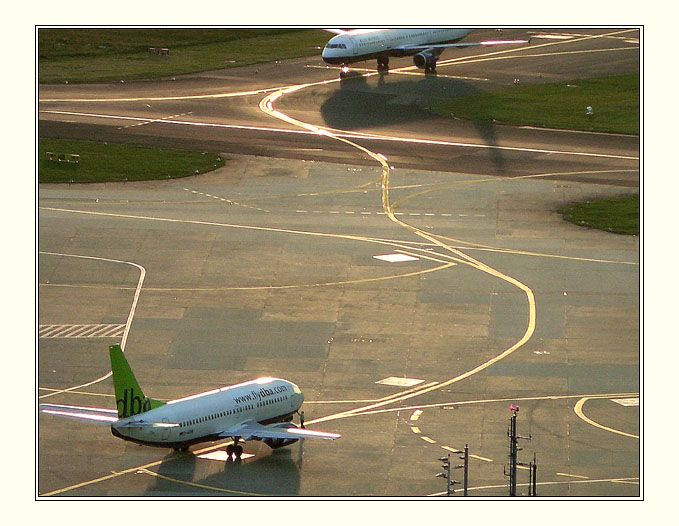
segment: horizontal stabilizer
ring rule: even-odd
[[[39,408],[41,412],[55,416],[62,417],[99,425],[110,425],[118,421],[118,410],[91,407],[87,407],[52,404],[40,404]]]

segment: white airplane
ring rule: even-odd
[[[452,29],[448,28],[430,29],[418,28],[420,29],[359,29],[346,31],[339,29],[326,29],[337,35],[330,39],[322,52],[322,58],[327,63],[341,66],[340,78],[345,78],[348,72],[348,64],[369,59],[377,59],[377,72],[386,73],[389,69],[389,57],[414,56],[414,65],[430,74],[436,73],[436,63],[443,50],[449,48],[463,48],[467,47],[527,43],[527,40],[497,40],[480,42],[456,43],[473,31],[472,29]]]
[[[334,439],[341,438],[338,434],[299,428],[291,420],[301,407],[304,397],[298,386],[286,380],[268,377],[228,386],[170,401],[166,403],[145,397],[119,345],[113,345],[109,348],[116,399],[117,410],[109,409],[50,404],[42,404],[38,407],[43,413],[111,427],[112,435],[122,439],[145,445],[172,448],[176,451],[187,451],[191,444],[232,438],[234,442],[225,448],[229,457],[241,458],[243,448],[238,444],[239,440],[260,440],[273,449],[289,445],[303,438]]]

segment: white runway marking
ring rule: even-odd
[[[123,335],[125,328],[125,324],[61,324],[51,325],[40,325],[38,334],[40,338],[95,338],[118,337]]]
[[[375,255],[372,258],[392,263],[397,262],[406,262],[415,261],[419,260],[419,258],[399,253],[394,253],[396,254]]]
[[[378,384],[403,387],[409,387],[420,384],[425,380],[408,378],[398,377],[389,377],[374,383]]]
[[[630,398],[612,399],[611,401],[616,403],[625,407],[638,407],[639,405],[639,398],[637,397],[635,398]]]

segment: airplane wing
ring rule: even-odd
[[[39,408],[41,412],[52,415],[105,426],[104,425],[108,426],[117,421],[118,421],[118,414],[117,410],[100,408],[64,405],[50,404],[40,404]]]
[[[406,51],[421,51],[433,49],[462,48],[481,46],[509,45],[512,44],[524,44],[530,42],[526,40],[498,40],[496,41],[488,41],[464,43],[442,44],[436,44],[413,46],[411,45],[401,46],[395,49]]]
[[[248,421],[234,428],[224,431],[219,435],[223,438],[228,438],[236,436],[240,437],[244,440],[250,440],[254,438],[261,439],[265,438],[280,439],[294,439],[309,438],[328,439],[332,440],[342,437],[338,434],[294,427],[282,427],[274,425],[268,426],[262,425],[252,421]]]

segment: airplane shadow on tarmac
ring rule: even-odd
[[[209,496],[218,497],[297,496],[300,488],[300,473],[303,450],[303,443],[274,450],[256,442],[247,442],[245,452],[256,456],[241,460],[212,460],[200,458],[193,454],[168,453],[156,471],[155,483],[147,488],[146,496]],[[202,475],[207,471],[211,473],[206,476]]]
[[[413,77],[394,74],[366,77],[357,73],[351,74],[339,84],[339,88],[322,103],[320,109],[321,116],[328,127],[347,131],[360,131],[364,129],[387,128],[417,122],[427,124],[436,122],[437,132],[443,130],[447,119],[427,109],[442,100],[482,93],[477,83],[440,76],[424,76],[415,81]],[[498,141],[495,124],[487,122],[470,122],[483,143],[488,146],[498,146]],[[505,162],[500,149],[490,148],[484,152],[490,159],[499,175],[505,173]],[[454,140],[455,136],[453,128],[456,121],[449,118],[451,133],[448,139]]]

